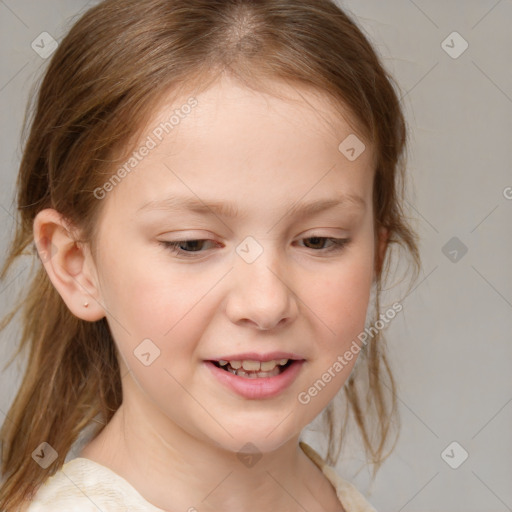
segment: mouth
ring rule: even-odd
[[[274,377],[283,373],[293,364],[299,361],[292,359],[282,359],[278,361],[271,361],[264,363],[260,363],[257,361],[252,361],[248,362],[244,361],[227,361],[223,360],[217,361],[208,361],[218,368],[237,376],[249,379],[264,378]]]
[[[204,360],[205,366],[212,376],[225,387],[238,395],[250,400],[272,399],[282,393],[294,383],[301,373],[305,359],[284,359],[261,361],[261,359],[245,360]],[[268,355],[262,358],[268,359]]]

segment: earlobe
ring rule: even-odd
[[[75,230],[60,213],[53,209],[47,208],[38,213],[34,220],[33,229],[34,239],[39,256],[52,283],[71,312],[77,317],[87,321],[97,321],[105,316],[97,281],[96,274],[90,271],[95,268],[91,256],[86,246],[78,242],[74,234]]]

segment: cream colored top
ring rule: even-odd
[[[48,512],[52,511],[85,512],[166,512],[156,507],[144,499],[125,479],[106,467],[86,458],[78,457],[67,462],[53,476],[49,477],[39,489],[28,507],[27,512]],[[370,505],[356,487],[341,478],[332,467],[325,464],[319,454],[302,440],[299,444],[305,453],[321,470],[334,487],[341,504],[347,512],[376,512],[375,508]]]

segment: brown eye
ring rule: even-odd
[[[307,247],[309,248],[318,251],[318,250],[326,252],[342,250],[350,241],[348,238],[344,239],[335,238],[327,237],[321,237],[315,236],[313,237],[304,238],[303,240],[308,241],[309,245],[311,245],[314,247]],[[326,241],[332,244],[328,247],[323,247]]]
[[[180,254],[195,253],[201,253],[205,242],[209,242],[213,243],[213,240],[203,239],[190,239],[192,240],[168,241],[160,241],[161,244],[172,252]]]

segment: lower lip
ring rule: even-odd
[[[272,377],[249,378],[238,376],[230,372],[217,367],[212,361],[205,361],[206,365],[217,379],[232,390],[244,397],[250,399],[256,399],[271,398],[276,396],[287,388],[296,378],[302,367],[304,360],[295,361],[280,374]]]

